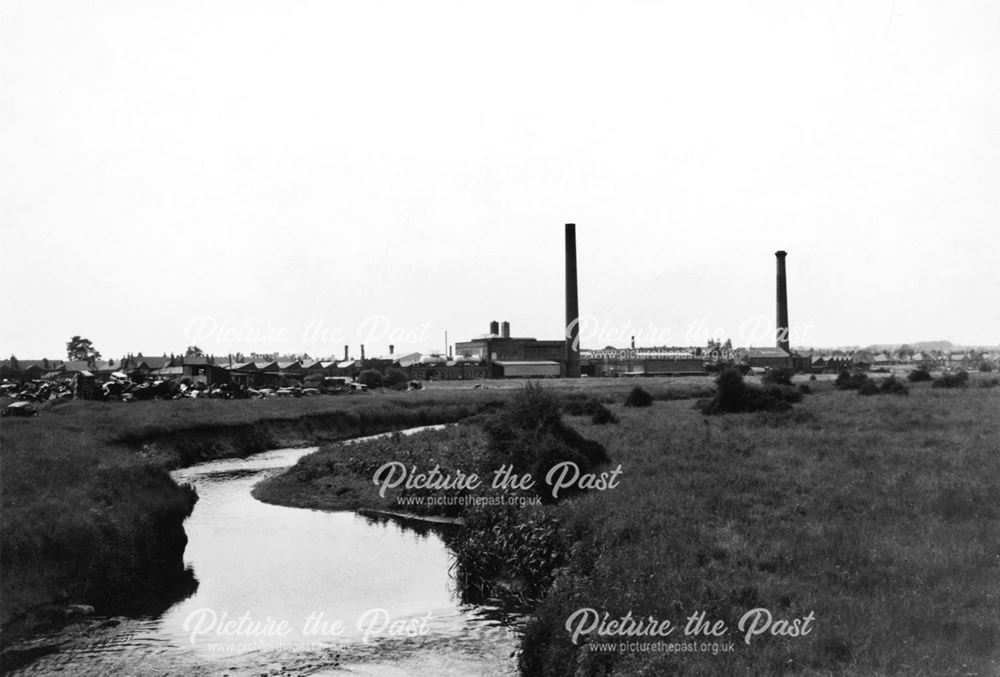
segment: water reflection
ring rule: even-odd
[[[349,662],[408,664],[407,674],[509,674],[515,637],[502,610],[461,604],[449,573],[453,559],[441,536],[450,526],[344,512],[324,512],[265,504],[251,498],[251,486],[291,465],[312,448],[269,451],[247,459],[218,460],[174,472],[175,480],[195,485],[200,498],[186,524],[185,577],[167,587],[152,585],[149,599],[136,599],[134,610],[115,611],[127,617],[93,619],[92,623],[71,627],[48,643],[59,642],[59,652],[35,660],[14,674],[46,674],[60,669],[73,674],[251,674],[277,664],[286,673],[317,674]]]

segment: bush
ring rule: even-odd
[[[381,373],[373,369],[366,369],[359,374],[358,381],[369,388],[376,388],[381,386],[383,381]]]
[[[714,398],[700,401],[695,406],[705,414],[740,413],[762,411],[783,411],[791,408],[790,402],[800,401],[803,395],[793,387],[774,385],[765,390],[745,382],[741,373],[735,369],[729,369],[716,378],[717,389]]]
[[[989,373],[993,371],[994,369],[992,364],[988,362],[984,361],[979,366],[979,372]]]
[[[944,374],[933,382],[932,387],[937,388],[963,388],[967,385],[969,377],[968,373],[964,370],[953,374]]]
[[[835,381],[835,385],[838,389],[845,390],[858,390],[867,382],[872,382],[865,373],[859,371],[851,372],[846,370],[842,370]]]
[[[551,467],[563,461],[572,461],[577,465],[581,474],[591,472],[596,466],[609,460],[606,450],[601,444],[584,438],[575,430],[565,425],[561,418],[559,400],[539,385],[529,383],[518,395],[511,399],[503,409],[484,420],[482,426],[488,436],[486,467],[491,470],[507,465],[513,466],[513,472],[522,475],[528,471],[536,480],[535,489],[545,503],[553,502],[549,486],[542,481]],[[560,498],[574,492],[568,491],[560,494]]]
[[[597,424],[618,423],[617,417],[600,402],[596,398],[587,396],[582,394],[571,394],[566,396],[567,401],[563,404],[563,412],[572,416],[590,416],[593,423]]]
[[[603,425],[611,423],[619,423],[618,418],[606,407],[602,404],[597,403],[599,408],[591,414],[591,420],[594,424]]]
[[[788,386],[792,385],[792,377],[794,373],[791,369],[780,368],[768,370],[763,376],[761,380],[763,385],[784,385]]]
[[[798,387],[798,391],[804,395],[812,394],[812,390],[810,386],[806,384],[800,384]]]
[[[654,401],[652,395],[645,390],[638,386],[635,386],[626,399],[624,403],[626,407],[650,407]]]
[[[909,395],[909,391],[906,385],[899,381],[893,376],[891,376],[887,379],[886,379],[880,384],[879,389],[881,394]]]
[[[396,368],[389,368],[386,372],[382,380],[383,386],[399,390],[405,390],[409,380],[407,373],[400,369]]]
[[[876,395],[880,393],[880,390],[877,384],[873,381],[869,379],[864,382],[857,390],[859,395],[865,396]]]
[[[922,367],[911,371],[907,376],[907,380],[911,382],[916,382],[931,381],[932,377],[929,371]]]

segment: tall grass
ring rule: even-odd
[[[749,414],[706,419],[682,403],[657,403],[652,411],[619,410],[622,424],[613,430],[582,424],[581,432],[603,443],[625,470],[620,490],[589,493],[545,511],[560,524],[559,535],[569,555],[525,634],[522,657],[524,675],[606,674],[651,675],[805,674],[810,675],[996,675],[1000,651],[1000,476],[1000,418],[994,415],[1000,402],[995,390],[944,391],[921,388],[907,398],[860,398],[831,390],[807,399],[788,415],[808,414],[801,424],[775,425]],[[760,605],[788,619],[815,612],[815,632],[800,638],[759,637],[749,647],[738,640],[734,653],[629,653],[591,654],[571,643],[563,624],[581,606],[607,610],[613,618],[627,614],[681,620],[699,610],[734,627],[742,613]]]

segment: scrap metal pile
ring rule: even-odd
[[[78,398],[105,401],[123,401],[194,398],[201,397],[228,399],[246,398],[254,396],[252,391],[231,383],[226,383],[210,386],[203,383],[194,383],[189,379],[133,379],[121,372],[115,372],[102,379],[87,373],[77,374],[71,377],[51,380],[37,379],[17,383],[4,379],[0,384],[0,396],[12,398],[17,401],[44,402],[53,400]]]

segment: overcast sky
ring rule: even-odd
[[[490,320],[510,320],[513,334],[559,339],[563,326],[563,223],[577,222],[583,348],[617,344],[687,344],[730,335],[736,344],[769,345],[775,310],[775,250],[787,249],[792,344],[826,346],[943,339],[969,344],[1000,343],[1000,2],[974,2],[479,2],[0,1],[0,225],[3,245],[0,352],[25,358],[62,357],[71,334],[88,336],[106,357],[183,351],[191,342],[215,353],[281,350],[326,356],[366,341],[368,354],[431,349],[487,331]]]

